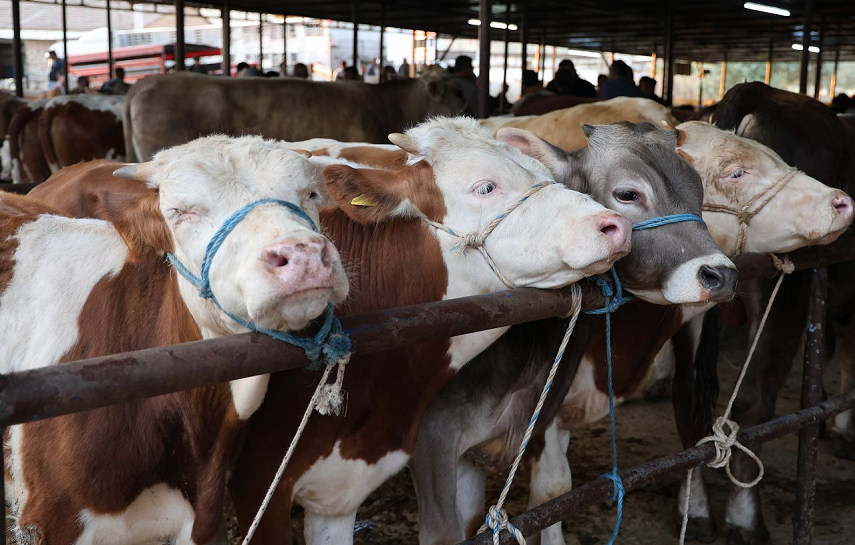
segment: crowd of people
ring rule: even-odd
[[[132,85],[125,81],[125,70],[121,67],[115,67],[114,76],[104,83],[97,89],[91,87],[89,76],[77,76],[75,87],[69,89],[66,81],[64,60],[58,57],[55,51],[51,50],[47,53],[48,65],[48,87],[44,97],[51,98],[67,94],[89,94],[126,95]]]

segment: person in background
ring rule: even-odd
[[[344,80],[349,81],[357,81],[361,79],[358,70],[353,66],[348,66],[343,70],[344,76]]]
[[[635,84],[632,69],[624,61],[616,60],[610,67],[608,79],[603,86],[601,92],[601,98],[605,99],[609,99],[622,96],[637,97],[641,96],[638,88]]]
[[[257,77],[264,76],[262,72],[245,62],[239,62],[236,68],[238,77]]]
[[[115,70],[115,77],[109,80],[103,84],[99,93],[111,95],[126,95],[131,86],[124,81],[125,75],[125,70],[121,67],[117,67]]]
[[[453,76],[460,86],[464,100],[467,106],[464,113],[471,116],[476,116],[478,111],[478,103],[476,79],[471,57],[464,55],[460,55],[455,62]]]
[[[332,81],[339,81],[345,79],[345,71],[347,67],[347,64],[345,60],[342,60],[338,68],[333,72],[332,77]]]
[[[647,76],[642,76],[639,81],[638,87],[641,97],[652,100],[660,104],[664,104],[664,100],[655,94],[656,80]]]
[[[405,57],[402,64],[398,70],[398,76],[402,79],[408,79],[410,76],[410,65]]]
[[[597,92],[594,86],[587,81],[579,77],[571,60],[565,58],[559,65],[554,79],[547,85],[546,89],[554,93],[564,96],[571,96],[593,98],[597,98]]]
[[[383,68],[381,75],[381,82],[389,81],[397,79],[397,73],[394,67],[390,65],[388,65]]]
[[[51,88],[46,92],[45,98],[51,98],[64,95],[66,94],[65,75],[60,74],[57,80]]]
[[[77,80],[75,88],[70,91],[70,94],[97,94],[96,90],[90,87],[90,79],[86,76],[80,76]]]
[[[519,100],[511,107],[511,113],[516,113],[517,109],[533,97],[554,95],[555,93],[543,88],[543,83],[536,72],[532,70],[524,70],[521,83],[521,95]]]
[[[602,92],[606,82],[608,81],[608,76],[604,74],[599,74],[597,80],[597,95],[598,97],[602,96]]]
[[[303,63],[295,63],[293,71],[293,76],[298,78],[307,79],[309,78],[309,71],[307,66]]]
[[[60,75],[62,75],[64,64],[63,60],[57,57],[56,51],[50,50],[47,55],[49,68],[48,83],[48,91],[58,84]]]

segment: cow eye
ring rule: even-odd
[[[745,173],[744,169],[740,168],[737,168],[736,170],[731,173],[728,177],[728,178],[733,180],[741,178]]]
[[[474,191],[477,195],[485,196],[492,192],[496,189],[496,185],[493,181],[488,181],[483,183],[475,188]]]
[[[310,191],[308,198],[313,201],[318,199],[319,198],[319,194],[317,192],[313,191],[311,193]]]
[[[615,198],[620,202],[625,203],[630,203],[639,201],[639,196],[637,192],[633,190],[627,189],[617,189],[613,194]]]

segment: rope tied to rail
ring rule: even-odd
[[[736,243],[733,255],[737,255],[743,252],[747,238],[747,228],[753,218],[801,171],[795,168],[790,168],[771,185],[748,200],[745,205],[739,208],[718,204],[704,204],[702,210],[710,212],[726,213],[735,216],[739,223],[739,229]],[[757,207],[752,210],[750,209],[759,199],[763,199]]]
[[[745,489],[754,487],[763,479],[765,472],[764,465],[757,455],[738,441],[739,425],[729,418],[743,382],[776,297],[785,276],[793,272],[795,265],[787,258],[781,259],[772,254],[772,261],[776,269],[780,272],[766,307],[738,378],[735,384],[724,413],[716,419],[712,427],[712,434],[698,441],[697,446],[713,442],[717,455],[705,465],[715,469],[725,468],[727,476],[734,485]],[[749,482],[740,481],[731,473],[732,447],[738,448],[757,464],[758,474],[756,478]],[[692,477],[695,467],[687,472],[682,520],[679,538],[680,545],[684,544],[688,524]]]
[[[470,248],[477,248],[484,258],[490,268],[505,286],[511,289],[517,287],[502,274],[485,248],[485,240],[493,231],[508,215],[519,207],[533,195],[542,189],[555,183],[553,180],[536,184],[523,193],[519,199],[498,215],[480,232],[459,233],[447,225],[424,218],[425,223],[458,239],[451,249],[458,255],[463,255]]]
[[[489,528],[492,532],[492,540],[494,545],[499,545],[501,531],[506,530],[512,535],[519,545],[525,545],[526,541],[522,533],[511,523],[503,506],[505,502],[515,475],[521,462],[547,397],[580,314],[582,305],[581,288],[574,283],[571,287],[571,307],[570,318],[563,338],[549,372],[546,382],[538,400],[512,464],[497,503],[489,508],[484,525],[479,529],[479,533]]]

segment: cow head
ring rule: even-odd
[[[350,217],[361,223],[379,222],[389,217],[413,217],[443,224],[461,235],[484,232],[494,220],[536,184],[553,181],[555,174],[542,164],[508,145],[494,139],[471,118],[447,119],[427,122],[402,134],[391,135],[389,139],[411,154],[410,165],[395,172],[337,166],[326,167],[324,174],[330,194]],[[500,221],[484,241],[484,247],[501,273],[515,286],[550,288],[568,285],[587,275],[604,272],[629,250],[630,225],[624,218],[598,204],[591,198],[553,182],[536,192]],[[461,251],[458,238],[432,226],[436,231],[448,270],[450,284],[447,296],[468,295],[503,289],[503,284],[474,247]]]
[[[425,68],[418,80],[424,87],[429,99],[427,107],[424,113],[424,117],[444,115],[459,115],[465,111],[466,103],[462,88],[447,71],[437,65]]]
[[[679,125],[678,151],[699,173],[704,183],[704,204],[740,209],[757,196],[762,195],[749,207],[748,212],[759,210],[750,220],[745,230],[744,252],[785,252],[809,245],[830,243],[846,230],[853,221],[853,201],[844,192],[827,186],[801,172],[795,173],[774,151],[760,143],[717,128],[707,123],[699,122],[688,122]],[[703,216],[718,246],[732,252],[736,248],[740,222],[733,214],[705,210]]]
[[[648,123],[621,122],[609,125],[583,126],[588,142],[588,147],[568,153],[553,146],[527,131],[516,129],[501,129],[497,136],[542,161],[558,174],[557,179],[573,189],[591,194],[596,200],[636,223],[652,218],[678,214],[700,214],[704,188],[697,174],[676,152],[676,132],[658,129]],[[641,298],[658,304],[699,303],[729,300],[735,294],[736,268],[718,249],[706,228],[700,222],[682,222],[633,233],[632,253],[615,265],[625,288]]]
[[[317,224],[318,177],[316,171],[303,156],[288,150],[280,143],[256,137],[229,138],[224,136],[210,136],[159,152],[150,162],[124,167],[115,172],[119,176],[143,181],[155,190],[114,223],[133,251],[164,254],[170,250],[194,275],[199,276],[207,245],[227,219],[246,205],[264,199],[277,199],[297,204]],[[264,204],[251,210],[226,238],[212,261],[210,272],[211,290],[226,311],[265,328],[281,330],[299,330],[323,312],[330,301],[339,302],[347,295],[348,286],[337,251],[329,241],[286,207],[275,204]],[[245,331],[200,295],[197,288],[181,277],[178,282],[183,297],[206,337]]]

